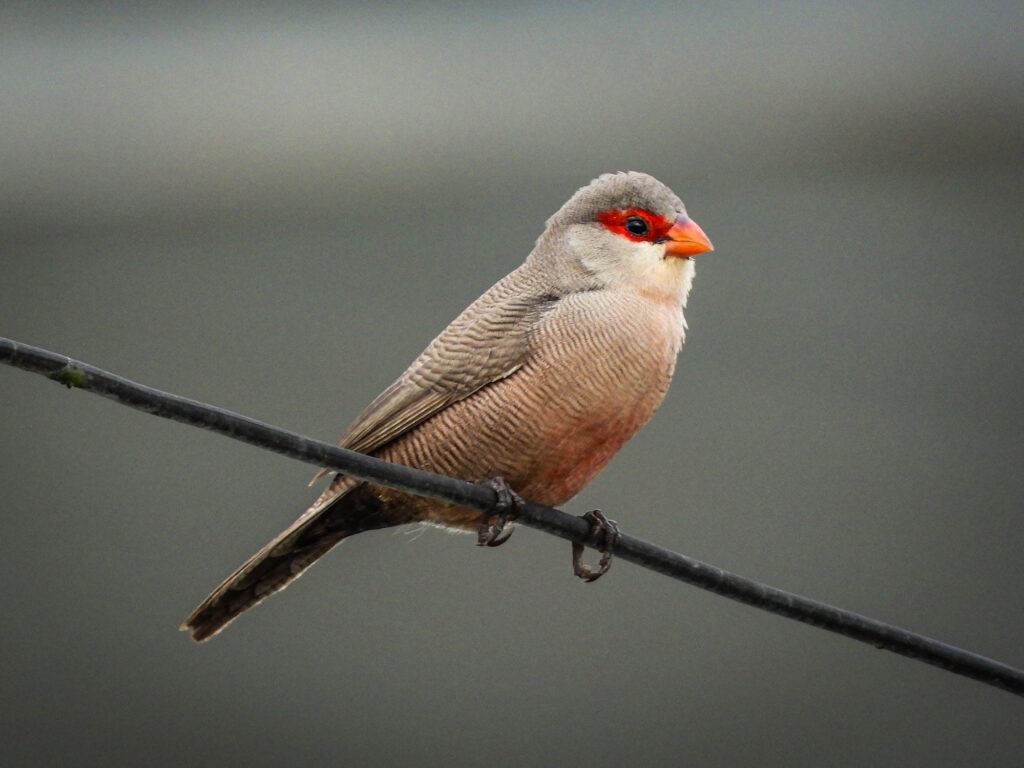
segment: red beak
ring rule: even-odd
[[[666,249],[666,256],[689,258],[713,250],[711,241],[699,226],[686,216],[680,215],[663,239]]]

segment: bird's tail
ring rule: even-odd
[[[180,627],[181,631],[190,631],[193,639],[199,642],[206,640],[219,632],[239,615],[287,585],[344,538],[365,530],[382,526],[373,514],[367,515],[366,503],[374,495],[363,492],[366,486],[339,478],[319,501],[289,527],[254,555],[228,578],[193,611]]]

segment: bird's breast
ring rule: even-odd
[[[446,408],[380,453],[383,458],[476,482],[501,475],[523,498],[557,507],[575,496],[601,471],[624,444],[651,418],[665,396],[682,340],[682,311],[678,304],[658,302],[633,294],[623,296],[593,292],[567,297],[541,319],[530,333],[530,352],[524,364],[511,375]],[[456,527],[473,527],[478,516],[470,517],[449,506],[427,505],[426,517]]]
[[[650,419],[661,403],[669,385],[682,339],[682,312],[678,304],[654,301],[634,294],[585,295],[540,326],[535,341],[537,353],[532,369],[523,378],[523,402],[535,402],[532,411],[537,423],[533,470],[520,492],[525,497],[545,504],[560,505],[577,494],[601,471],[628,440]]]

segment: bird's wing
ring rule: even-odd
[[[339,443],[343,447],[360,452],[370,454],[422,423],[451,404],[467,397],[485,386],[509,376],[523,365],[530,353],[529,332],[542,312],[553,303],[555,297],[532,292],[515,285],[513,273],[493,287],[469,307],[439,335],[395,382],[377,397],[349,428]]]

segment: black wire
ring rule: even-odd
[[[0,362],[44,375],[69,387],[82,389],[152,414],[205,429],[318,466],[337,470],[353,477],[489,513],[498,499],[491,488],[391,463],[304,437],[229,411],[141,385],[71,358],[0,337]],[[1002,663],[888,624],[756,582],[628,535],[621,535],[614,547],[615,556],[720,595],[909,657],[1020,695],[1024,697],[1024,672]],[[516,521],[571,541],[601,548],[604,536],[591,543],[591,526],[581,518],[527,501]]]

